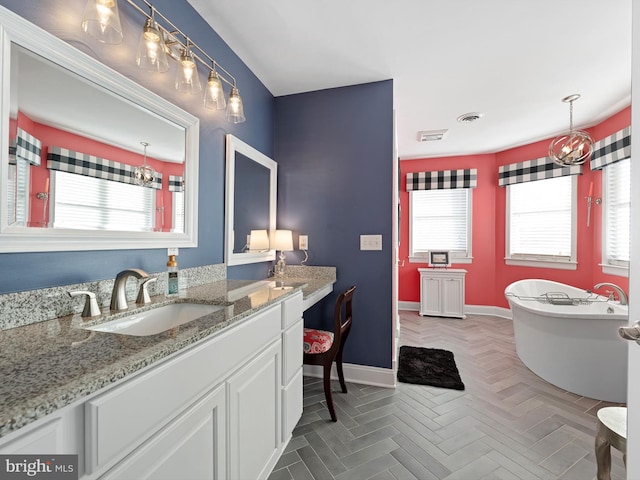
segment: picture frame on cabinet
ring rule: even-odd
[[[429,267],[448,267],[451,265],[450,258],[450,251],[429,251]]]

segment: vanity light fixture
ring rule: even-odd
[[[236,83],[236,79],[158,10],[147,0],[124,0],[146,18],[135,62],[142,68],[155,72],[165,72],[169,69],[168,60],[169,56],[178,62],[178,66],[175,83],[175,89],[190,94],[198,94],[203,90],[197,68],[198,61],[209,70],[204,99],[205,108],[219,110],[227,109],[224,117],[231,123],[240,123],[246,121],[242,101]],[[117,0],[87,0],[82,26],[84,31],[104,43],[120,43],[123,37],[118,11]],[[231,88],[228,103],[224,99],[223,82]],[[150,9],[150,14],[138,5],[140,1]]]
[[[215,69],[215,62],[212,62],[212,67],[209,74],[204,99],[204,103],[205,107],[214,110],[220,110],[225,109],[226,105],[222,83]]]
[[[584,163],[590,155],[594,141],[587,132],[580,130],[573,130],[573,102],[581,97],[578,93],[563,98],[562,101],[569,104],[570,108],[570,124],[568,132],[557,137],[550,143],[548,153],[550,158],[557,164],[564,166],[579,165]]]
[[[154,18],[154,8],[151,6],[151,13],[149,18],[147,18],[142,31],[136,58],[136,62],[139,67],[149,71],[155,71],[163,73],[169,70],[169,63],[166,51],[167,48],[164,41],[164,36],[160,30]]]
[[[132,173],[134,178],[137,185],[147,187],[152,186],[156,178],[156,171],[152,167],[148,166],[146,162],[147,152],[147,148],[150,144],[147,142],[140,142],[144,149],[144,162],[142,166],[135,167]]]
[[[118,44],[122,42],[123,36],[119,15],[117,0],[88,0],[84,11],[82,23],[82,28],[85,32],[103,43],[112,44]]]
[[[273,242],[271,248],[280,252],[279,260],[277,262],[275,266],[274,272],[276,276],[281,277],[284,275],[286,267],[284,251],[292,251],[293,247],[292,230],[276,230],[275,233]]]

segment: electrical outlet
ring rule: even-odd
[[[173,247],[171,248],[167,248],[167,255],[179,255],[179,250],[177,247]]]
[[[299,235],[299,250],[308,250],[308,235]]]

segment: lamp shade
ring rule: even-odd
[[[101,42],[108,44],[117,44],[122,42],[123,36],[119,15],[117,0],[88,0],[84,12],[81,26],[84,31]]]
[[[292,230],[276,230],[273,241],[271,246],[273,250],[284,251],[292,251],[293,249]]]
[[[251,230],[250,234],[249,247],[249,251],[264,251],[269,250],[269,239],[268,235],[267,230]]]

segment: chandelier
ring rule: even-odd
[[[551,159],[557,164],[564,166],[580,165],[584,163],[590,155],[594,141],[586,131],[573,129],[573,102],[581,97],[578,93],[563,98],[562,101],[569,104],[570,108],[570,123],[568,132],[557,137],[550,143],[548,154]]]

